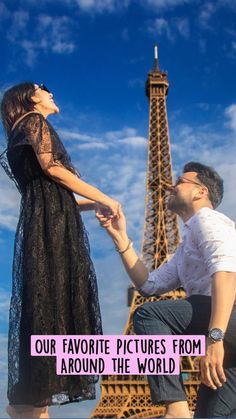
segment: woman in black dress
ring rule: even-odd
[[[16,233],[13,268],[13,285],[10,309],[9,346],[8,414],[12,417],[48,417],[48,405],[61,404],[95,398],[95,384],[97,376],[56,376],[55,357],[30,357],[30,335],[52,335],[101,334],[102,330],[95,272],[89,254],[89,244],[80,214],[81,209],[93,209],[96,202],[109,209],[111,217],[119,214],[119,203],[110,198],[94,187],[82,181],[74,168],[68,155],[57,134],[46,118],[50,114],[60,112],[46,86],[29,83],[23,83],[9,89],[4,95],[1,105],[2,120],[8,139],[7,149],[1,156],[1,164],[16,184],[21,194],[21,202],[20,215]],[[76,201],[73,193],[78,194],[88,199]]]

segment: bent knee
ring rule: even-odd
[[[135,310],[132,320],[133,324],[134,330],[136,334],[140,334],[140,327],[142,327],[142,317],[141,313],[142,305]]]
[[[136,334],[146,334],[145,331],[144,323],[147,324],[149,320],[153,320],[153,314],[151,308],[152,303],[148,302],[149,303],[145,303],[137,308],[134,313],[133,316],[133,324],[134,330]]]

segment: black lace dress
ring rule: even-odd
[[[13,284],[10,311],[9,340],[9,369],[8,396],[10,404],[27,404],[41,406],[66,403],[95,398],[95,388],[96,376],[56,375],[56,357],[30,357],[30,336],[34,334],[38,335],[101,334],[102,332],[95,271],[89,253],[89,246],[87,237],[76,201],[72,192],[61,186],[46,175],[43,170],[51,165],[61,165],[76,174],[69,157],[56,132],[40,113],[32,113],[25,116],[16,126],[8,140],[8,147],[1,157],[1,164],[16,184],[22,196],[20,214],[15,240],[13,268]]]

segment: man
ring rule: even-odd
[[[183,240],[171,260],[150,273],[134,251],[131,240],[127,236],[125,218],[121,210],[119,218],[108,219],[101,207],[97,209],[96,215],[102,226],[106,228],[112,238],[121,257],[128,274],[137,289],[144,295],[158,295],[184,286],[188,298],[181,300],[171,300],[145,303],[136,310],[133,320],[135,332],[139,334],[161,335],[174,334],[206,334],[206,355],[201,358],[200,366],[202,383],[199,390],[195,417],[234,417],[236,406],[236,306],[235,302],[236,290],[236,231],[233,223],[229,218],[215,210],[222,200],[223,194],[223,181],[213,168],[198,163],[190,162],[184,166],[183,173],[170,189],[168,208],[180,216],[185,223]],[[153,403],[166,402],[166,418],[191,418],[181,376],[171,375],[148,376]]]

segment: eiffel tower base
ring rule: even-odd
[[[160,404],[156,405],[152,405],[149,387],[146,377],[140,376],[140,381],[138,382],[136,376],[134,382],[129,375],[128,380],[124,376],[120,379],[115,376],[102,377],[102,389],[101,398],[91,417],[94,418],[152,418],[163,417],[165,413],[165,406]],[[194,411],[197,397],[196,391],[199,384],[198,380],[194,381],[191,379],[184,382],[190,411]]]

